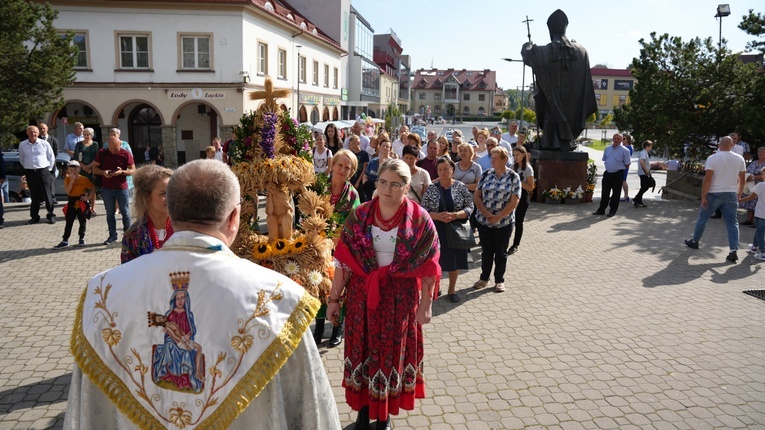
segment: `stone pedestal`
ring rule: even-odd
[[[545,202],[541,192],[557,186],[560,190],[570,186],[573,191],[580,185],[584,191],[586,187],[588,152],[576,152],[572,151],[568,152],[539,150],[531,150],[532,158],[532,165],[535,171],[536,183],[536,201]]]

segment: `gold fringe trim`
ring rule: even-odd
[[[296,307],[280,332],[246,374],[236,385],[232,391],[221,404],[198,428],[205,429],[226,429],[237,416],[241,414],[275,376],[300,343],[303,335],[313,321],[321,305],[319,301],[308,293],[304,292]]]
[[[226,429],[249,405],[257,397],[283,366],[300,343],[303,335],[313,320],[321,305],[320,301],[305,292],[279,334],[213,413],[195,428],[202,429]],[[162,429],[166,427],[143,407],[124,382],[103,362],[84,335],[82,321],[85,299],[87,292],[87,285],[82,294],[77,308],[70,347],[76,363],[84,374],[114,403],[118,410],[141,429]]]
[[[117,377],[115,373],[103,362],[84,335],[82,322],[84,306],[88,285],[82,293],[76,312],[74,327],[70,345],[70,349],[79,368],[117,407],[119,411],[129,418],[134,424],[143,429],[161,429],[166,427],[145,409],[132,394],[131,391],[125,383]]]

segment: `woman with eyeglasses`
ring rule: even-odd
[[[89,199],[91,210],[91,216],[97,216],[95,205],[96,195],[96,189],[100,183],[100,176],[96,179],[93,173],[93,163],[100,148],[99,143],[94,141],[94,129],[88,127],[83,130],[83,141],[77,143],[74,152],[73,159],[79,162],[82,169],[81,174],[87,178],[97,186],[90,191]]]
[[[378,142],[377,152],[378,156],[370,161],[364,174],[364,178],[362,180],[364,183],[364,191],[368,200],[372,199],[375,189],[375,182],[377,181],[379,168],[384,162],[390,158],[391,142],[388,140],[383,140],[382,142]]]
[[[534,172],[532,167],[527,161],[527,154],[525,148],[518,144],[513,150],[513,156],[514,160],[513,169],[519,176],[521,183],[522,190],[519,203],[515,210],[515,234],[512,246],[508,249],[507,253],[511,255],[516,253],[521,242],[524,230],[524,222],[526,213],[530,203],[530,195],[535,187]]]
[[[439,238],[441,252],[439,262],[442,272],[447,272],[449,277],[448,298],[453,303],[458,303],[460,299],[456,292],[456,284],[460,270],[468,270],[468,249],[453,249],[448,247],[446,227],[446,223],[457,222],[468,222],[474,206],[472,194],[463,183],[454,179],[455,165],[448,157],[440,157],[437,162],[438,179],[429,186],[422,201],[422,205],[429,213],[435,224]]]
[[[343,289],[347,291],[345,324],[344,377],[345,398],[352,409],[358,412],[355,429],[369,428],[369,419],[377,419],[376,429],[390,429],[390,415],[398,415],[401,409],[412,410],[416,399],[425,397],[423,370],[424,348],[422,325],[429,323],[432,315],[432,301],[437,291],[440,278],[438,237],[433,222],[424,209],[406,197],[410,181],[410,169],[403,161],[394,159],[381,164],[377,179],[377,197],[355,209],[347,219],[334,254],[336,265],[327,312],[329,320],[335,324],[340,316],[340,299]]]
[[[487,286],[494,264],[495,292],[505,292],[504,277],[507,259],[506,251],[512,234],[514,219],[514,212],[519,202],[522,188],[519,176],[511,169],[507,168],[508,154],[504,148],[496,147],[491,150],[492,168],[483,173],[475,192],[474,199],[482,256],[481,273],[478,281],[472,287],[478,289]]]
[[[455,163],[461,160],[459,153],[459,145],[463,143],[462,138],[462,133],[458,130],[454,130],[452,133],[452,142],[450,147],[449,156]]]

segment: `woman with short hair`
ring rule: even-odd
[[[474,202],[477,210],[476,217],[482,251],[482,269],[479,280],[472,286],[477,289],[485,287],[488,283],[494,263],[495,292],[505,292],[504,278],[507,258],[506,252],[513,229],[514,212],[519,202],[521,194],[521,184],[519,176],[511,169],[507,168],[508,154],[505,148],[496,147],[491,150],[491,168],[484,172],[474,194]]]
[[[474,209],[473,196],[463,183],[454,179],[455,164],[449,157],[440,157],[436,163],[438,175],[438,179],[429,186],[422,200],[422,205],[434,221],[438,233],[440,245],[440,253],[439,262],[442,272],[447,272],[449,278],[448,297],[453,304],[461,301],[456,293],[456,284],[460,270],[468,270],[467,249],[460,249],[450,248],[447,239],[447,224],[455,222],[467,223]]]
[[[100,176],[96,179],[93,173],[93,163],[100,148],[99,143],[93,140],[95,132],[93,128],[88,127],[83,129],[83,141],[77,143],[74,152],[73,159],[80,163],[81,170],[81,174],[87,178],[97,186],[90,191],[89,199],[91,210],[91,216],[97,216],[95,205],[96,195],[96,189],[100,182]]]
[[[473,161],[474,153],[474,149],[472,145],[465,143],[463,143],[458,146],[459,162],[455,164],[454,178],[466,185],[467,189],[471,192],[474,192],[482,174],[482,169],[479,164]]]
[[[166,188],[173,171],[155,164],[149,164],[136,169],[134,176],[135,192],[133,200],[133,217],[136,221],[125,231],[122,242],[121,263],[125,263],[145,254],[149,254],[156,250],[161,248],[173,233],[173,229],[169,216],[166,201]]]
[[[419,150],[416,146],[408,145],[402,149],[402,160],[410,167],[411,179],[409,190],[407,194],[408,198],[415,201],[419,204],[420,203],[427,188],[430,186],[431,182],[430,174],[422,168],[416,165],[419,154]]]
[[[476,135],[476,139],[477,147],[475,150],[474,161],[483,157],[490,157],[491,155],[486,147],[486,143],[490,136],[488,129],[484,128],[478,131]]]

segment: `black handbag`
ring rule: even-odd
[[[451,249],[469,250],[477,245],[472,229],[467,219],[463,220],[456,220],[448,223],[444,223],[446,234],[447,247]],[[441,196],[439,204],[441,213],[445,208],[443,198],[443,192],[447,191],[438,185],[441,192]]]

